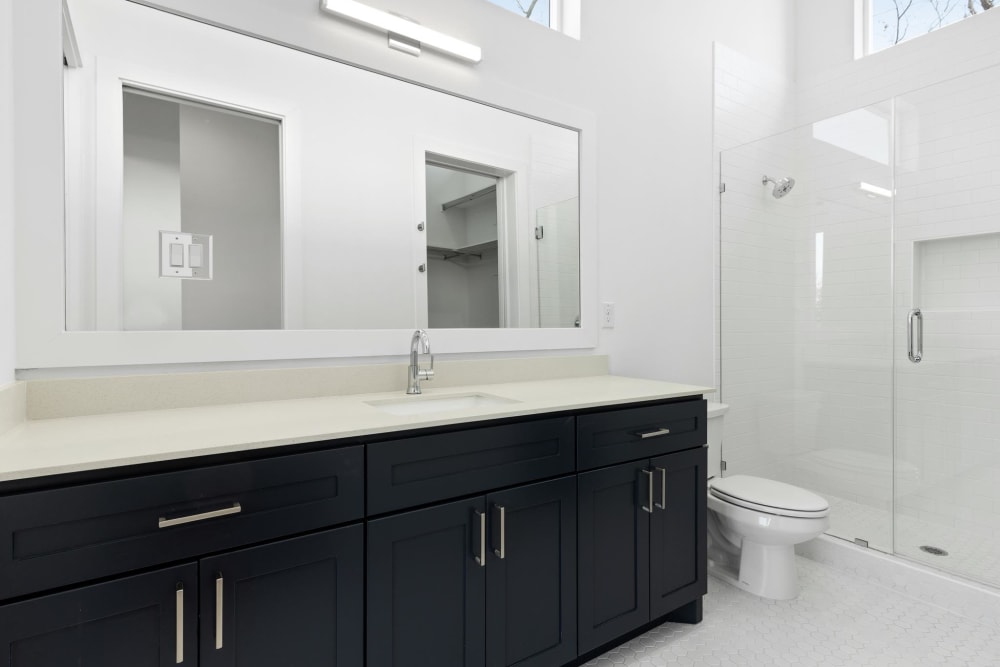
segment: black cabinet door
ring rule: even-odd
[[[200,564],[201,667],[273,667],[277,665],[293,665],[297,667],[361,667],[363,663],[363,527],[355,525],[203,559]]]
[[[655,458],[650,462],[653,471],[655,508],[650,518],[650,593],[651,615],[655,619],[707,593],[706,564],[706,502],[707,448],[702,447]]]
[[[487,499],[490,530],[490,550],[486,570],[487,627],[486,663],[488,667],[539,667],[566,664],[576,658],[576,478],[569,477],[531,485],[489,495]]]
[[[440,667],[482,667],[485,662],[485,570],[476,559],[485,558],[486,535],[485,498],[480,497],[374,520],[368,523],[367,667],[409,667],[417,665]]]
[[[579,584],[578,635],[579,653],[583,654],[617,638],[649,621],[649,513],[641,507],[647,506],[651,479],[647,473],[648,461],[644,460],[580,474],[578,478]]]
[[[178,665],[197,665],[197,565],[190,564],[115,580],[0,607],[0,667],[164,667]]]

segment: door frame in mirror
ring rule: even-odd
[[[66,330],[65,187],[62,0],[35,0],[13,4],[15,69],[13,83],[14,152],[17,168],[15,175],[16,308],[17,364],[18,369],[330,358],[402,356],[411,330],[312,330],[107,332]],[[563,329],[434,329],[435,350],[442,354],[595,348],[598,343],[596,181],[596,120],[592,113],[532,94],[503,87],[489,100],[469,100],[579,131],[581,327]]]

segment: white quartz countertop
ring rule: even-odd
[[[422,396],[406,396],[403,391],[147,411],[25,421],[0,435],[0,482],[52,475],[320,441],[503,418],[712,393],[712,388],[606,375],[564,379],[440,388],[425,385]],[[467,396],[473,393],[509,400],[503,404],[407,415],[389,415],[370,403],[393,401],[424,401],[447,396]]]

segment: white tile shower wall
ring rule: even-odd
[[[795,137],[788,133],[726,151],[721,174],[728,188],[722,198],[721,257],[721,291],[720,352],[725,381],[721,398],[731,406],[726,418],[723,454],[728,473],[746,473],[772,476],[783,455],[793,444],[793,434],[788,427],[793,415],[790,399],[795,370],[791,350],[795,349],[794,294],[796,222],[794,202],[797,192],[777,201],[760,181],[763,174],[789,174],[794,172]]]
[[[790,341],[780,313],[790,297],[785,288],[790,283],[792,268],[782,250],[788,235],[783,225],[761,226],[766,212],[772,208],[772,203],[761,198],[760,178],[763,166],[750,161],[727,165],[725,179],[720,171],[719,152],[785,131],[794,119],[793,85],[788,75],[751,58],[717,41],[714,52],[714,182],[728,181],[725,202],[728,213],[720,244],[720,197],[713,200],[713,246],[726,256],[727,275],[720,274],[720,252],[713,253],[715,266],[713,272],[715,386],[722,387],[720,343],[732,350],[733,366],[726,369],[727,385],[721,399],[732,402],[732,411],[727,416],[724,456],[730,473],[756,471],[767,468],[766,452],[782,434],[777,427],[787,416],[780,399],[783,384],[789,380],[790,368],[777,361],[776,349]],[[720,316],[720,297],[734,308],[731,312],[742,319],[723,332]],[[787,170],[787,151],[779,146],[777,155],[769,156],[770,168],[777,174]],[[762,265],[768,267],[766,273],[755,275],[756,285],[744,284],[737,270]],[[766,395],[758,397],[756,389],[766,387]],[[763,232],[759,239],[752,238],[756,230]]]

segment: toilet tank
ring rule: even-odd
[[[721,477],[723,422],[724,416],[730,407],[726,404],[708,401],[707,407],[708,478]]]

